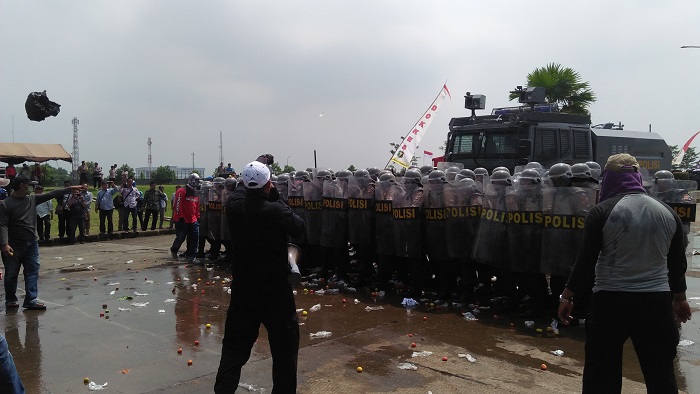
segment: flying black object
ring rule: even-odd
[[[57,116],[60,111],[60,104],[50,101],[45,91],[41,92],[33,92],[29,94],[25,103],[25,108],[28,118],[33,121],[42,121],[50,116]]]

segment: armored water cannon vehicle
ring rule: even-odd
[[[486,96],[468,93],[465,97],[465,108],[472,111],[471,116],[450,119],[444,161],[464,164],[464,168],[472,169],[482,167],[490,171],[501,165],[514,171],[515,167],[533,161],[539,162],[546,168],[560,162],[574,163],[594,161],[603,166],[611,154],[628,153],[636,157],[641,167],[648,169],[650,173],[663,169],[670,170],[672,158],[671,151],[664,139],[659,134],[650,132],[638,132],[622,130],[623,125],[605,124],[592,127],[590,115],[573,114],[560,112],[557,105],[545,102],[545,89],[538,87],[523,88],[519,86],[512,93],[518,97],[521,106],[494,108],[490,115],[476,115],[476,110],[485,109]]]

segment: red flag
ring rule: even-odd
[[[433,152],[432,152],[425,150],[423,151],[424,155],[431,156],[433,156]]]

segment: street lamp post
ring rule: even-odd
[[[700,48],[700,46],[691,45],[687,45],[685,46],[681,46],[681,49],[692,48]]]
[[[286,161],[286,165],[288,168],[289,165],[289,163],[288,165],[289,159],[293,156],[288,156]]]

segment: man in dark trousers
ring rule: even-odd
[[[565,289],[560,296],[559,317],[565,324],[569,324],[576,294],[592,289],[593,294],[586,324],[585,364],[583,374],[583,393],[619,393],[622,389],[623,344],[631,337],[644,377],[647,391],[651,393],[666,393],[678,391],[674,368],[679,336],[678,324],[691,319],[691,311],[687,300],[685,275],[687,263],[684,251],[686,238],[680,218],[669,206],[648,196],[644,187],[637,160],[629,154],[618,154],[609,157],[603,172],[600,193],[600,203],[592,208],[585,219],[583,239],[578,257]]]
[[[232,265],[233,276],[231,301],[226,320],[221,359],[214,388],[216,393],[233,393],[238,386],[241,370],[249,358],[251,350],[258,337],[260,323],[264,325],[267,331],[273,360],[273,393],[295,393],[297,382],[297,360],[299,344],[299,334],[298,321],[292,288],[288,280],[290,272],[288,261],[287,236],[299,236],[304,230],[304,221],[280,200],[270,201],[270,195],[279,195],[270,191],[275,189],[270,181],[270,171],[263,163],[256,161],[246,165],[241,176],[246,189],[245,199],[230,199],[227,206],[227,220],[233,240],[238,244]],[[265,284],[265,292],[259,292],[261,282]]]

